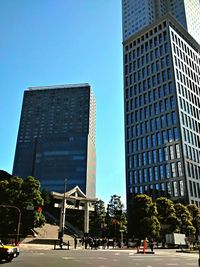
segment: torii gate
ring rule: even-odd
[[[65,221],[65,217],[66,209],[71,209],[84,210],[84,233],[89,233],[89,213],[90,211],[94,211],[94,207],[90,204],[98,202],[98,198],[90,198],[86,196],[78,186],[75,186],[74,188],[67,192],[62,193],[54,192],[51,193],[53,197],[53,198],[62,200],[62,203],[58,204],[59,203],[55,203],[55,207],[61,208],[60,221],[59,233],[60,237],[63,237],[64,231]],[[65,201],[69,200],[74,203],[72,204],[74,205],[68,205]],[[82,202],[83,206],[79,204],[81,204]],[[77,204],[78,201],[78,206]]]

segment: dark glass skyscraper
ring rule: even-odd
[[[96,118],[96,108],[95,97],[89,84],[77,84],[73,85],[66,85],[35,87],[31,87],[25,90],[22,109],[19,129],[13,170],[13,174],[25,178],[30,175],[40,179],[41,187],[51,191],[64,192],[64,179],[67,178],[67,190],[72,188],[78,185],[87,196],[94,197],[96,193],[96,159],[95,140]]]
[[[191,1],[191,9],[188,1],[183,0],[161,1],[142,0],[144,1],[123,0],[123,20],[124,40],[123,44],[124,62],[124,87],[126,166],[127,209],[130,223],[134,195],[146,193],[154,198],[161,196],[165,196],[175,201],[181,201],[187,203],[194,203],[200,207],[200,82],[200,47],[197,41],[199,34],[198,30],[199,25],[195,25],[191,15],[199,12],[199,0]],[[192,36],[196,37],[196,41]]]

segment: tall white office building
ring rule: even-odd
[[[123,0],[123,29],[124,95],[125,137],[126,177],[127,205],[129,224],[129,230],[133,228],[134,217],[132,213],[134,196],[138,194],[146,194],[156,198],[160,196],[164,196],[178,202],[195,204],[200,208],[200,47],[197,40],[200,33],[198,29],[200,25],[197,21],[200,17],[195,16],[200,12],[199,0],[188,1],[184,0],[160,1],[144,0],[140,1],[130,0]]]

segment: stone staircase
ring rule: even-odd
[[[33,232],[36,235],[32,236],[29,236],[22,240],[21,241],[22,244],[28,243],[31,244],[51,244],[53,245],[58,238],[58,233],[59,227],[56,225],[54,225],[47,223],[42,227],[40,228],[35,228]],[[66,244],[69,241],[70,246],[74,246],[74,239],[72,236],[64,234],[63,240]]]

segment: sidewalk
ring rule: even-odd
[[[148,249],[146,250],[146,254],[141,253],[137,253],[137,252],[136,248],[128,248],[124,247],[126,248],[114,248],[104,249],[100,248],[96,250],[99,251],[103,251],[126,252],[132,253],[138,255],[156,255],[165,254],[170,255],[180,253],[188,253],[188,251],[182,251],[174,249],[154,249],[154,253],[152,253],[150,249]],[[54,245],[50,244],[32,244],[22,243],[19,245],[20,251],[41,251],[54,250]],[[82,250],[85,251],[85,250],[84,246],[79,247],[78,245],[76,249],[73,247],[75,246],[70,246],[69,250]],[[56,249],[57,250],[62,250],[57,244]],[[68,250],[67,246],[65,246],[64,245],[63,250]],[[196,253],[194,252],[191,254],[198,254],[198,250]],[[91,249],[86,249],[89,250]]]
[[[32,244],[22,243],[18,245],[20,246],[19,247],[20,251],[24,251],[39,250],[53,250],[54,248],[54,246],[50,244],[51,245],[45,244]]]

